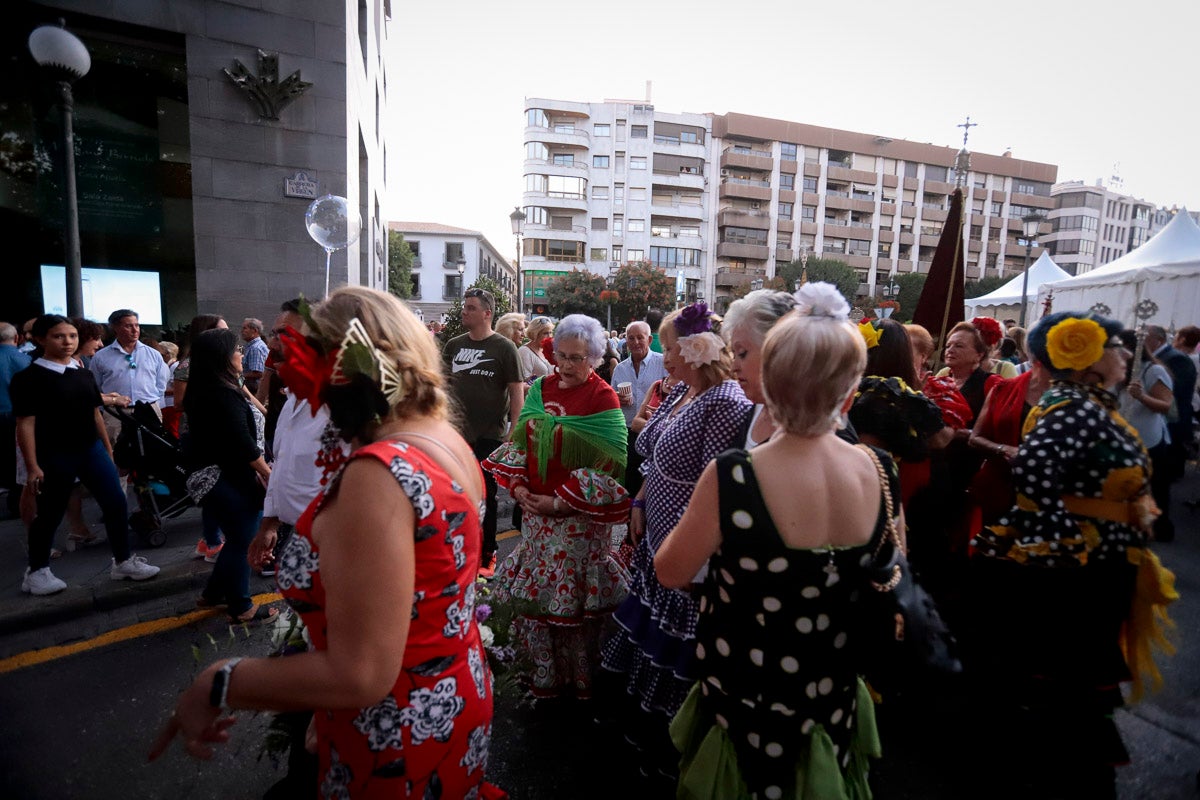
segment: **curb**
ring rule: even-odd
[[[154,578],[141,582],[108,580],[94,587],[88,586],[69,587],[60,593],[42,598],[22,596],[14,601],[0,603],[0,635],[23,632],[146,601],[202,588],[212,570],[212,565],[201,560],[165,565]]]

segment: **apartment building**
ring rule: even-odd
[[[622,262],[645,260],[681,280],[687,300],[706,299],[722,310],[738,287],[775,275],[778,267],[807,253],[839,258],[860,272],[860,295],[875,295],[877,285],[898,272],[928,271],[954,187],[956,149],[740,114],[665,114],[649,104],[615,101],[595,104],[532,98],[526,102],[525,155],[525,241],[521,258],[528,304],[560,273],[577,266],[603,274]],[[1051,191],[1057,172],[1055,165],[975,153],[965,182],[968,244],[963,256],[968,277],[1013,275],[1023,267],[1025,252],[1020,219],[1033,210],[1046,215],[1053,206]]]
[[[515,299],[517,278],[515,269],[480,232],[438,223],[394,221],[388,223],[388,229],[402,234],[413,255],[412,268],[412,294],[408,304],[425,321],[439,320],[462,295],[464,287],[472,285],[479,277],[487,277],[502,287],[510,303]]]
[[[1051,232],[1042,239],[1057,264],[1073,275],[1083,274],[1117,259],[1143,244],[1169,222],[1173,215],[1173,211],[1155,207],[1152,203],[1117,192],[1098,180],[1092,185],[1086,185],[1081,181],[1067,181],[1052,186],[1053,210],[1049,213]]]

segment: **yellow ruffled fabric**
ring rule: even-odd
[[[1127,552],[1128,561],[1138,568],[1133,602],[1129,616],[1122,627],[1121,644],[1127,665],[1132,675],[1130,702],[1138,702],[1147,686],[1153,691],[1159,690],[1163,682],[1161,673],[1154,659],[1154,651],[1158,650],[1170,655],[1175,654],[1175,647],[1167,635],[1167,631],[1176,627],[1167,614],[1168,605],[1180,598],[1175,586],[1175,575],[1163,565],[1153,552],[1144,548],[1130,548]]]

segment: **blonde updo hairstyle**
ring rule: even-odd
[[[698,392],[717,385],[732,377],[732,354],[727,342],[722,338],[722,346],[719,357],[716,361],[701,366],[697,370],[703,381],[704,386],[692,387]],[[660,343],[664,350],[668,348],[680,338],[673,322],[682,314],[683,308],[672,311],[664,316],[658,330]],[[714,314],[709,316],[713,323],[713,333],[721,337],[720,325],[722,319]]]
[[[510,340],[514,339],[513,335],[525,322],[524,314],[517,312],[511,312],[503,315],[495,322],[495,331]]]
[[[421,415],[446,420],[450,415],[441,359],[433,339],[423,325],[400,300],[390,294],[369,288],[348,286],[339,289],[313,308],[311,315],[326,346],[331,349],[339,346],[352,320],[357,317],[374,345],[386,359],[393,363],[401,379],[403,394],[394,405],[388,405],[377,385],[375,391],[358,384],[327,387],[324,395],[334,422],[347,440],[373,441],[375,430],[386,420]]]
[[[796,312],[790,312],[771,328],[764,343],[762,358],[762,386],[766,405],[778,426],[790,434],[811,437],[831,432],[843,403],[859,384],[866,365],[867,351],[863,337],[851,323],[829,317],[803,316]]]

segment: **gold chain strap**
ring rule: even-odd
[[[886,522],[886,534],[898,549],[902,551],[903,547],[898,533],[893,510],[893,500],[890,487],[890,481],[884,468],[876,453],[868,446],[860,444],[858,446],[870,457],[876,469],[880,482],[882,494],[885,502]],[[901,578],[901,570],[898,564],[893,567],[892,574],[887,582],[881,584],[874,581],[870,581],[873,588],[880,592],[891,591],[899,582]],[[877,557],[883,545],[882,536],[874,554]]]

